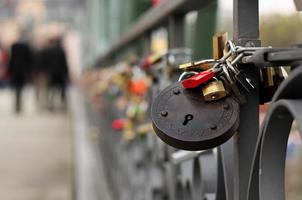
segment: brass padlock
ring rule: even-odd
[[[226,95],[226,91],[222,81],[218,80],[214,80],[205,85],[202,89],[203,94],[205,102],[206,101],[213,101],[221,99],[225,97]]]
[[[132,140],[135,138],[134,123],[132,120],[128,119],[127,119],[124,126],[123,131],[123,139],[127,141]]]
[[[186,71],[194,71],[207,70],[214,66],[213,65],[217,63],[217,60],[223,57],[224,49],[227,39],[228,41],[228,36],[227,32],[221,32],[223,33],[218,33],[214,35],[212,39],[213,45],[213,59],[210,59],[193,62],[190,62],[179,65],[179,69]]]
[[[266,88],[271,87],[275,85],[274,80],[275,72],[274,68],[270,67],[269,67],[262,69],[261,73],[262,75],[261,80],[263,81],[264,85]]]
[[[136,127],[136,133],[140,135],[143,135],[149,133],[153,133],[153,130],[152,123],[147,123],[139,125]]]
[[[221,32],[223,33],[218,33],[214,35],[212,39],[213,45],[213,58],[217,60],[221,58],[222,57],[223,57],[225,45],[228,39],[228,33],[226,32]]]
[[[212,66],[218,62],[214,59],[204,59],[204,60],[192,62],[190,62],[179,65],[179,69],[186,71],[200,71],[200,70],[202,71],[210,69]]]

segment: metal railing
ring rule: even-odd
[[[189,199],[244,200],[281,200],[285,200],[284,185],[284,175],[287,139],[292,122],[295,118],[301,125],[302,92],[293,89],[298,86],[302,86],[302,72],[301,67],[292,73],[279,89],[272,102],[271,107],[260,131],[259,130],[259,85],[256,83],[256,89],[248,94],[247,103],[240,108],[240,124],[238,132],[228,141],[216,149],[203,152],[193,152],[189,153],[180,151],[167,161],[165,158],[161,159],[152,157],[155,151],[163,151],[157,155],[164,157],[171,150],[152,135],[144,141],[133,141],[130,145],[118,140],[115,134],[110,133],[108,125],[108,116],[99,116],[103,121],[98,125],[102,132],[102,139],[100,145],[101,150],[104,155],[104,160],[108,174],[109,183],[115,194],[115,199],[134,199],[138,198],[146,199]],[[169,41],[169,48],[184,47],[184,17],[187,12],[201,8],[211,2],[206,0],[167,0],[158,6],[151,9],[140,18],[127,33],[123,35],[115,44],[98,59],[95,65],[100,66],[108,62],[114,62],[114,58],[128,46],[138,39],[143,38],[149,43],[150,31],[162,25],[167,26]],[[236,45],[245,46],[260,46],[259,33],[259,23],[258,0],[233,0],[233,27],[234,31],[233,40]],[[152,190],[153,197],[139,197],[135,194],[140,194],[139,188],[132,179],[139,179],[139,173],[142,166],[148,173],[142,176],[150,187],[143,190]],[[255,79],[259,84],[258,75],[259,68],[252,65],[243,69],[245,74]],[[153,181],[152,176],[164,182]],[[116,144],[114,149],[110,144]],[[151,156],[146,158],[145,154]],[[114,109],[109,112],[114,113]],[[157,164],[159,159],[161,163]]]

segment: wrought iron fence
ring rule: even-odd
[[[302,133],[302,92],[296,88],[302,87],[302,69],[299,62],[302,54],[298,47],[285,52],[264,52],[271,60],[264,60],[271,65],[286,64],[294,68],[287,79],[280,85],[273,98],[267,115],[259,131],[259,105],[260,101],[259,90],[259,72],[264,61],[260,59],[264,54],[260,53],[242,69],[247,76],[252,77],[255,83],[255,90],[247,94],[247,102],[240,107],[240,124],[238,130],[231,139],[216,148],[202,151],[190,151],[176,150],[162,142],[155,134],[147,134],[126,142],[111,129],[111,122],[115,117],[116,107],[110,99],[105,98],[105,112],[99,113],[90,107],[90,120],[93,125],[99,128],[101,138],[98,142],[98,147],[102,155],[108,182],[112,191],[112,199],[179,199],[256,200],[285,199],[284,172],[288,136],[293,120],[298,121],[300,133]],[[165,1],[160,5],[153,8],[143,15],[126,34],[98,59],[95,66],[101,66],[111,64],[118,61],[120,53],[135,41],[141,39],[145,41],[145,51],[148,52],[150,47],[150,31],[160,26],[167,26],[170,49],[183,48],[184,44],[184,17],[187,12],[198,9],[206,5],[212,1],[175,0],[173,1]],[[259,22],[258,1],[250,0],[233,0],[233,27],[234,31],[233,40],[236,45],[244,47],[255,47],[260,46],[259,33]],[[162,61],[166,66],[169,61],[167,56]],[[161,87],[157,86],[154,90],[157,94]],[[159,78],[163,78],[161,73]]]

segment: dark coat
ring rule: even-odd
[[[49,65],[50,65],[48,56],[48,49],[45,48],[35,52],[34,60],[34,64],[33,69],[34,75],[37,75],[42,73],[44,74],[48,74],[49,72]]]
[[[56,46],[51,47],[44,52],[47,55],[45,55],[47,58],[47,70],[49,73],[49,81],[50,85],[56,85],[61,86],[65,85],[68,80],[68,69],[66,57],[65,53],[62,47],[58,45]]]
[[[26,79],[30,76],[31,72],[32,62],[32,57],[31,50],[28,44],[26,43],[20,42],[16,42],[18,43],[13,44],[11,48],[11,51],[9,65],[9,69],[11,80],[12,85],[18,87],[25,85]]]

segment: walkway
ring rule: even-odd
[[[25,112],[18,117],[12,112],[13,108],[13,101],[11,92],[7,90],[0,90],[0,199],[7,200],[71,200],[72,190],[72,133],[71,121],[68,114],[61,112],[56,112],[52,113],[44,112],[40,113],[36,110],[35,105],[33,90],[29,89],[25,92],[24,102]]]

